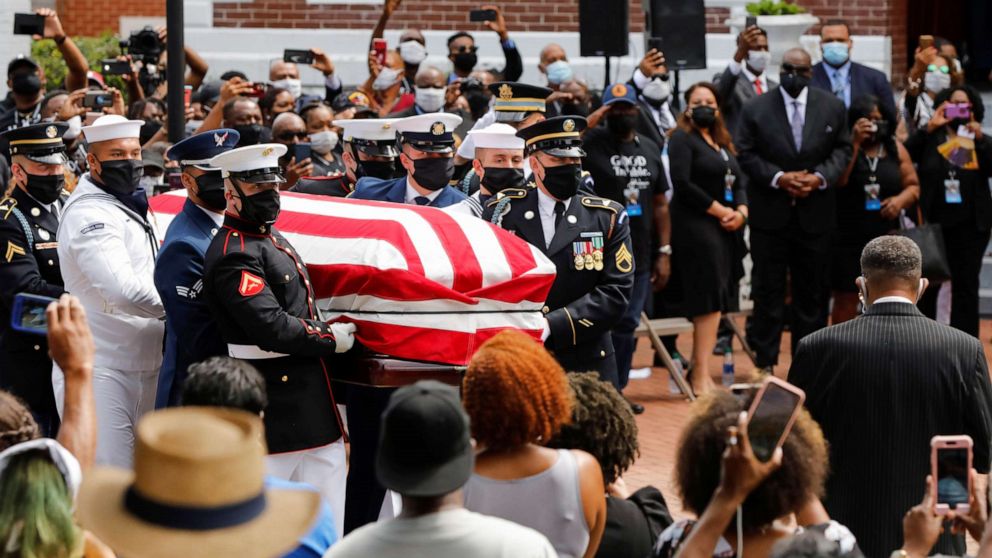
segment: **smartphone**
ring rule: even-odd
[[[387,43],[385,39],[377,39],[379,38],[373,40],[373,49],[377,62],[381,67],[385,67],[386,57]]]
[[[753,451],[757,459],[763,462],[769,461],[777,448],[782,446],[799,414],[805,399],[805,394],[801,389],[769,375],[763,382],[748,411],[747,430]]]
[[[286,62],[290,62],[309,65],[313,63],[314,59],[314,55],[312,51],[308,50],[288,49],[284,50],[283,60]]]
[[[746,17],[745,25],[745,29],[751,28],[752,27],[757,26],[757,18],[758,17],[750,15]]]
[[[103,59],[101,62],[101,72],[104,76],[111,75],[127,75],[131,74],[132,70],[130,63],[126,60],[108,59]]]
[[[192,85],[184,85],[184,106],[187,110],[190,106],[192,93]]]
[[[972,467],[973,451],[973,440],[969,435],[958,436],[934,436],[931,441],[931,473],[933,481],[933,499],[937,515],[945,515],[951,510],[965,514],[970,511],[969,498],[971,491],[971,482],[970,471]]]
[[[919,48],[922,50],[934,46],[934,35],[921,35],[919,38]]]
[[[478,9],[476,10],[471,10],[469,16],[469,21],[474,22],[495,21],[497,18],[497,12],[493,9]]]
[[[950,120],[957,119],[963,119],[970,120],[971,116],[971,105],[968,103],[950,103],[945,108],[945,117]]]
[[[663,46],[664,40],[660,37],[649,37],[647,40],[647,50],[649,51],[653,49],[659,52],[663,52]]]
[[[19,35],[44,35],[44,23],[45,17],[41,15],[30,13],[14,13],[14,28],[13,33]]]
[[[20,332],[39,335],[47,335],[47,319],[46,310],[50,303],[57,301],[54,298],[25,293],[17,293],[14,298],[11,316],[11,327]]]
[[[113,95],[111,92],[103,90],[95,90],[93,91],[87,91],[83,100],[83,107],[98,109],[113,106]]]
[[[295,158],[295,162],[298,163],[311,158],[311,143],[298,143],[293,145],[293,157]]]
[[[245,96],[255,98],[260,98],[264,96],[266,91],[266,84],[262,83],[253,83],[251,91],[245,93]]]

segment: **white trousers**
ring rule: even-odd
[[[343,437],[334,443],[321,447],[302,451],[269,455],[266,459],[267,470],[270,475],[286,480],[305,483],[315,487],[328,502],[334,515],[335,528],[340,538],[342,534],[345,505],[345,495],[347,475],[347,459]]]
[[[95,460],[97,464],[132,469],[135,432],[135,426],[144,414],[153,410],[157,391],[158,369],[139,371],[122,371],[96,367],[93,372],[93,385],[97,425],[97,444]],[[52,379],[56,403],[60,418],[64,413],[64,375],[57,365],[53,367]]]

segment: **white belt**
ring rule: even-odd
[[[266,351],[255,345],[250,345],[228,344],[228,348],[229,356],[234,358],[250,360],[265,359],[271,359],[285,357],[290,355],[281,353]]]

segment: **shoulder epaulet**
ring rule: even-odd
[[[582,196],[581,201],[582,205],[589,208],[605,209],[614,213],[618,213],[623,210],[623,207],[619,204],[608,199],[595,196]]]
[[[526,197],[529,191],[527,187],[522,188],[508,188],[501,191],[496,194],[487,202],[487,207],[496,205],[501,201],[505,199],[507,200],[522,199]]]
[[[16,199],[9,197],[5,197],[0,200],[0,219],[6,220],[10,215],[13,211],[17,204]]]

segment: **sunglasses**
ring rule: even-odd
[[[285,132],[276,137],[278,139],[284,141],[290,141],[294,138],[302,140],[307,139],[308,133],[304,131],[299,132],[295,132],[289,131],[290,132]]]
[[[454,50],[454,52],[459,53],[473,53],[473,54],[477,52],[478,48],[477,46],[470,46],[464,45]]]
[[[938,66],[934,64],[927,65],[927,71],[934,72],[938,71],[944,74],[950,74],[950,68],[946,65]]]
[[[782,71],[786,73],[804,73],[812,71],[812,67],[807,65],[801,65],[799,66],[788,63],[783,63],[781,66]]]

